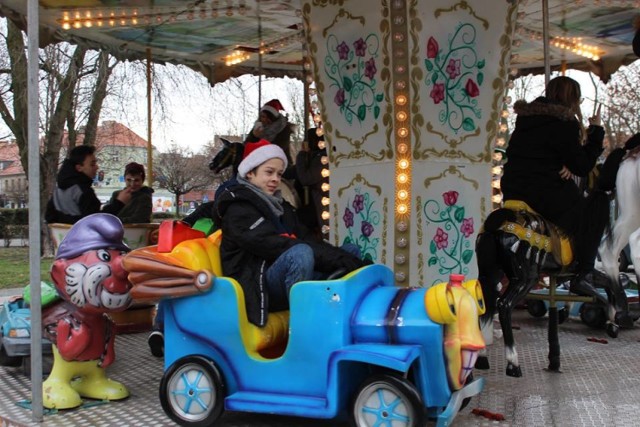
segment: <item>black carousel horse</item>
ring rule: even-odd
[[[507,364],[506,372],[508,376],[518,377],[522,376],[512,330],[512,308],[525,297],[540,280],[541,275],[548,275],[552,286],[559,282],[565,282],[575,276],[571,242],[552,224],[536,213],[522,201],[506,201],[503,207],[492,212],[486,220],[476,242],[476,253],[480,280],[486,303],[486,311],[480,320],[482,329],[492,326],[493,316],[497,310],[503,334]],[[607,324],[607,333],[613,337],[617,336],[618,326],[615,322],[616,302],[620,297],[626,299],[623,289],[617,289],[617,283],[612,283],[604,274],[595,272],[592,292],[587,291],[587,296],[593,297],[607,305],[609,316]],[[552,306],[549,311],[549,370],[558,371],[560,366],[559,347],[557,334],[558,314],[557,309]],[[480,356],[475,367],[487,369],[489,365],[486,356]],[[604,298],[595,287],[605,288],[608,298]],[[509,280],[506,289],[502,289],[504,277]]]
[[[223,144],[222,148],[214,157],[209,164],[209,169],[216,174],[218,174],[227,167],[232,166],[234,177],[237,173],[238,167],[242,159],[244,145],[239,142],[232,142],[224,138],[220,138]]]

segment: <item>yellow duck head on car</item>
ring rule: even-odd
[[[485,312],[484,298],[478,280],[471,280],[464,282],[453,280],[449,283],[440,283],[431,287],[425,295],[425,304],[430,318],[434,321],[444,325],[444,352],[447,363],[447,371],[450,384],[454,390],[459,390],[464,386],[474,367],[479,351],[485,348],[485,343],[479,325],[479,316]]]

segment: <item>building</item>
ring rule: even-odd
[[[27,178],[20,161],[18,147],[15,141],[0,141],[0,208],[16,208],[25,207],[28,194]]]
[[[97,128],[96,145],[96,153],[100,168],[95,181],[95,191],[102,202],[108,201],[114,191],[124,187],[124,168],[127,163],[134,162],[143,164],[148,171],[147,141],[124,125],[114,121],[105,121]],[[18,146],[14,141],[0,141],[0,207],[13,208],[26,207],[28,196],[27,177],[20,161]],[[173,199],[173,195],[165,190],[156,190],[155,196],[160,198],[164,201]],[[68,140],[65,132],[61,154],[61,158],[67,155]],[[153,152],[154,158],[158,153],[154,147]],[[81,134],[79,140],[83,140]]]

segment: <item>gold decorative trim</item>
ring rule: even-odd
[[[330,229],[334,230],[334,244],[337,248],[339,245],[338,226],[336,225]],[[339,204],[335,203],[333,204],[334,208],[334,215],[335,223],[337,224],[339,220],[338,213],[338,205]]]
[[[386,264],[387,243],[387,239],[388,221],[387,222],[388,214],[388,198],[385,197],[383,200],[383,227],[381,247],[382,247],[380,263]]]
[[[424,287],[425,282],[424,275],[424,264],[425,266],[424,260],[424,256],[422,252],[421,251],[418,255],[418,268],[419,286]]]
[[[378,195],[379,197],[382,193],[382,190],[380,186],[373,185],[366,180],[360,173],[357,173],[355,177],[345,186],[343,187],[338,190],[338,197],[341,197],[344,191],[352,187],[355,182],[361,182],[363,183],[370,188],[374,189]]]
[[[451,12],[456,11],[459,9],[463,9],[468,10],[470,14],[483,24],[483,25],[487,31],[489,27],[489,22],[485,19],[479,17],[468,4],[465,0],[460,2],[447,9],[441,8],[436,10],[434,15],[437,19],[442,12]]]
[[[485,147],[483,161],[488,162],[492,162],[492,145],[498,131],[499,112],[502,108],[502,101],[507,92],[505,83],[508,79],[508,70],[510,63],[512,40],[516,24],[517,10],[518,9],[517,2],[513,2],[509,7],[503,35],[499,39],[501,51],[498,73],[498,76],[493,80],[494,94],[494,98],[492,104],[492,109],[491,120],[486,124],[487,139],[487,143]]]
[[[345,141],[355,149],[347,154],[342,153],[333,155],[330,155],[332,163],[339,167],[341,160],[350,159],[359,159],[365,157],[371,158],[372,160],[379,161],[384,159],[386,157],[392,159],[393,155],[390,142],[387,143],[387,149],[380,150],[379,154],[375,155],[361,148],[369,136],[373,135],[379,131],[378,123],[376,122],[373,129],[369,132],[365,134],[361,141],[356,140],[355,142],[353,138],[349,138],[341,134],[339,130],[336,130],[335,135],[335,139],[340,139]]]
[[[332,27],[336,25],[339,18],[343,18],[345,17],[351,20],[360,21],[360,24],[363,25],[365,24],[365,18],[362,16],[355,16],[345,10],[345,9],[341,8],[338,12],[333,21],[330,25],[323,29],[323,37],[327,38],[327,33]]]
[[[346,0],[313,0],[312,4],[315,6],[321,7],[325,7],[328,5],[334,6],[337,5],[342,6]]]
[[[475,180],[468,178],[454,165],[449,165],[449,167],[443,171],[440,175],[433,177],[425,179],[424,183],[424,187],[427,188],[431,185],[432,182],[439,180],[443,178],[448,174],[456,175],[464,181],[468,182],[473,185],[474,189],[477,190],[479,189],[479,182]]]
[[[477,127],[474,133],[465,135],[460,140],[451,139],[444,133],[435,131],[430,121],[428,122],[426,128],[429,133],[442,137],[440,138],[452,148],[439,151],[433,148],[429,148],[425,149],[421,152],[418,151],[418,146],[414,151],[414,157],[424,159],[428,159],[432,153],[436,157],[442,157],[452,159],[458,159],[463,158],[468,160],[473,163],[481,162],[483,157],[482,153],[475,155],[470,155],[460,150],[455,150],[455,147],[462,144],[467,138],[476,137],[480,135],[480,129]]]
[[[417,232],[417,242],[419,247],[421,247],[423,242],[424,233],[422,227],[422,219],[421,215],[422,211],[422,198],[421,196],[417,196],[416,201],[417,209],[415,209],[416,213],[416,220],[417,226],[416,224]]]

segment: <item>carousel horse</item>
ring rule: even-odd
[[[506,201],[503,207],[492,212],[486,220],[476,242],[476,252],[480,280],[486,303],[486,311],[480,320],[483,329],[492,327],[493,317],[497,310],[503,334],[507,364],[506,372],[508,376],[521,377],[522,375],[514,340],[511,320],[513,307],[526,296],[539,281],[542,275],[549,275],[552,287],[557,282],[565,282],[575,276],[572,243],[557,227],[543,218],[522,201]],[[614,321],[615,305],[615,298],[619,293],[615,288],[617,282],[611,282],[605,275],[595,272],[592,291],[588,294],[607,305],[610,316],[607,326],[607,333],[611,336],[617,336],[618,326]],[[558,371],[560,366],[559,349],[557,338],[558,311],[549,309],[550,322],[549,337],[550,350],[549,357],[550,361],[549,370]],[[477,368],[488,369],[489,365],[486,355],[481,355],[476,364]],[[600,287],[607,289],[608,299],[602,296],[595,288]],[[506,289],[502,289],[504,277],[509,281]]]
[[[233,142],[224,138],[220,138],[223,144],[223,148],[216,154],[209,164],[209,169],[216,174],[218,174],[227,167],[232,166],[233,170],[233,176],[237,176],[238,166],[242,160],[244,149],[244,144],[240,142]],[[299,197],[293,185],[290,181],[283,178],[280,183],[278,188],[281,192],[283,199],[290,203],[295,208],[300,207]]]
[[[633,149],[622,163],[620,167],[616,178],[617,190],[616,200],[618,205],[619,213],[612,230],[601,243],[599,250],[603,270],[611,281],[618,283],[620,278],[619,271],[618,256],[626,245],[630,244],[631,257],[637,278],[640,274],[640,199],[638,195],[640,191],[640,151]],[[634,320],[629,316],[627,299],[619,299],[619,303],[616,308],[619,321],[622,326],[632,327]]]

